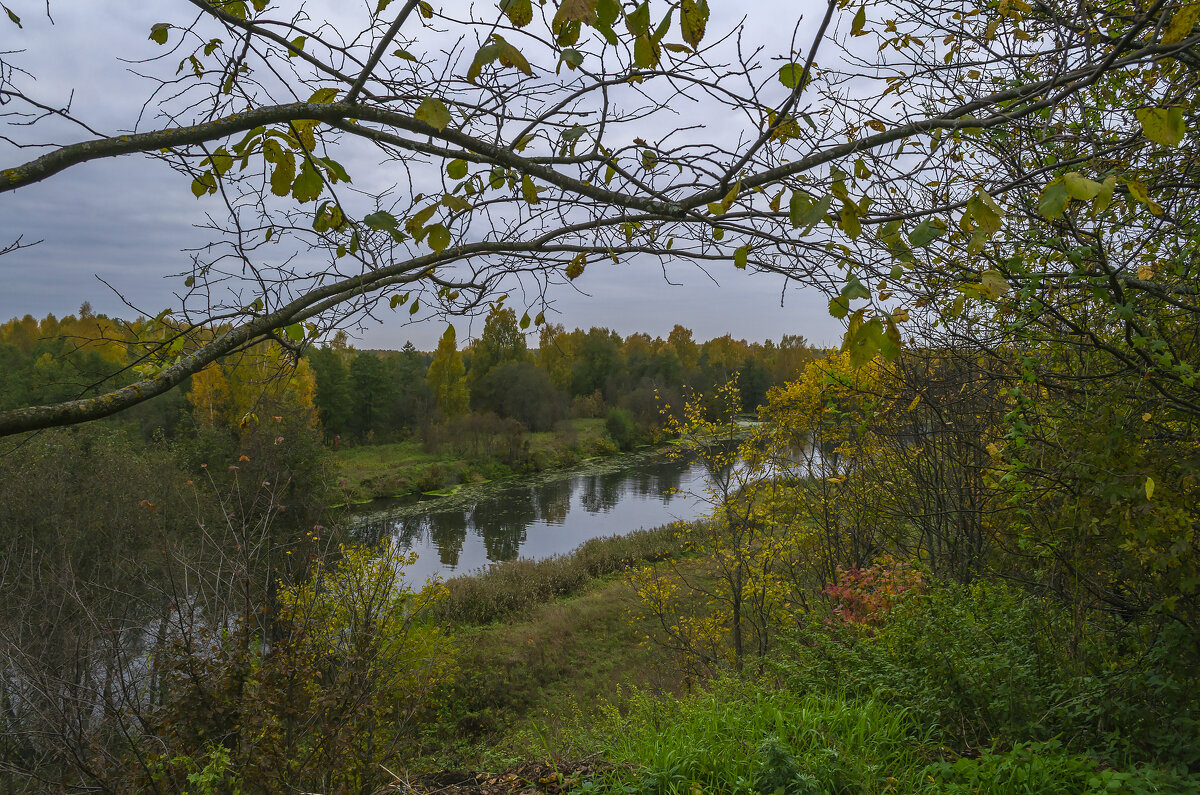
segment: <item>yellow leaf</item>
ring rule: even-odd
[[[1162,44],[1174,44],[1182,41],[1191,34],[1196,24],[1200,19],[1200,2],[1193,1],[1178,9],[1172,17],[1165,30],[1162,39]]]

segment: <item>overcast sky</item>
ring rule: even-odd
[[[204,221],[205,205],[192,197],[185,180],[162,164],[139,156],[79,165],[36,185],[0,195],[0,246],[19,236],[38,245],[0,257],[0,320],[15,316],[73,313],[85,299],[99,312],[128,317],[134,314],[100,278],[139,308],[152,314],[178,302],[171,296],[190,260],[182,250],[208,239],[195,225]],[[665,337],[676,322],[692,329],[699,340],[727,334],[752,340],[778,339],[785,334],[802,334],[814,343],[833,344],[840,339],[840,325],[828,316],[824,297],[773,275],[740,273],[727,264],[707,275],[685,261],[669,267],[666,280],[657,261],[633,262],[589,268],[574,287],[554,290],[548,320],[572,327],[608,326],[625,335],[638,331]],[[53,2],[54,25],[45,16],[45,0],[4,0],[23,19],[22,31],[0,18],[0,47],[8,61],[36,76],[36,83],[16,78],[46,103],[65,103],[74,88],[73,111],[102,132],[129,129],[150,87],[131,73],[138,67],[117,60],[117,54],[132,60],[160,54],[146,36],[152,23],[166,19],[187,19],[187,11],[172,12],[184,3]],[[431,350],[445,326],[434,320],[408,324],[384,311],[381,324],[368,324],[356,343],[363,347],[399,347],[407,340]],[[792,3],[710,1],[715,15],[710,30],[729,24],[733,10],[749,14],[747,39],[790,36],[790,28],[776,29],[779,8],[795,9]],[[85,130],[60,124],[32,128],[40,140],[68,143],[89,138]],[[0,169],[26,161],[39,153],[0,141]],[[785,40],[775,42],[778,51],[787,51]],[[140,130],[158,126],[143,120]]]

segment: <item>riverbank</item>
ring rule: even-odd
[[[519,792],[691,795],[701,792],[816,794],[830,792],[1023,795],[1079,793],[1200,793],[1200,776],[1173,762],[1138,761],[1125,751],[1079,732],[1047,736],[1035,723],[1021,730],[1010,720],[989,746],[961,741],[962,728],[985,714],[954,710],[1006,683],[986,666],[1029,666],[1012,647],[1032,642],[1012,612],[1014,604],[1038,614],[1042,607],[1002,587],[935,586],[896,619],[863,634],[835,622],[807,621],[801,612],[782,650],[760,671],[694,682],[680,675],[670,650],[645,640],[654,630],[624,572],[640,564],[635,554],[613,571],[583,582],[568,594],[548,599],[530,593],[522,607],[499,613],[481,625],[457,616],[445,625],[458,656],[456,680],[439,695],[437,715],[423,733],[421,753],[406,771],[403,792],[449,795],[514,795]],[[621,544],[658,545],[672,537],[662,528],[637,539],[598,539],[583,555],[560,559],[557,564],[503,564],[479,578],[451,581],[461,597],[496,588],[539,589],[559,566],[582,567],[572,558],[614,554]],[[1062,670],[1040,673],[1021,699],[1060,698],[1070,660],[1051,658],[1041,661]],[[923,609],[931,601],[957,615],[965,609],[974,620],[931,626]],[[1000,653],[978,659],[981,635],[1000,635]],[[700,572],[701,560],[675,557],[669,565]],[[1077,695],[1068,702],[1087,709]]]
[[[334,452],[340,469],[339,486],[347,504],[357,504],[379,499],[409,497],[424,493],[449,491],[457,486],[571,466],[589,458],[616,454],[618,449],[606,432],[604,419],[573,419],[556,431],[525,433],[506,444],[505,455],[463,455],[446,445],[431,452],[418,440],[343,448]]]
[[[527,759],[555,756],[534,738],[555,732],[602,704],[622,703],[622,692],[680,693],[683,683],[666,648],[646,642],[653,629],[626,574],[630,569],[671,559],[681,561],[677,525],[587,541],[574,554],[535,561],[521,560],[493,566],[483,573],[449,579],[438,616],[455,649],[455,681],[437,697],[438,715],[423,735],[423,754],[416,766],[431,770],[453,768],[500,769]]]

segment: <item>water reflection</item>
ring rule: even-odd
[[[708,507],[694,495],[702,492],[709,479],[702,464],[655,455],[637,457],[624,466],[541,481],[495,488],[471,505],[454,504],[451,498],[404,506],[366,520],[358,530],[363,541],[377,541],[389,535],[397,539],[404,549],[418,553],[417,563],[406,570],[406,575],[417,584],[430,576],[448,576],[519,557],[539,558],[569,552],[587,539],[662,525],[678,519],[687,520],[699,517]]]

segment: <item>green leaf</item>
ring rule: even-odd
[[[727,193],[720,201],[708,203],[707,208],[711,215],[720,215],[726,213],[737,198],[741,190],[741,184],[739,180]],[[655,155],[655,161],[657,161],[657,155]],[[645,150],[646,153],[652,150]]]
[[[620,0],[598,0],[596,6],[597,24],[611,27],[621,15],[622,11]]]
[[[1135,110],[1135,114],[1142,128],[1143,134],[1150,140],[1163,145],[1176,146],[1182,141],[1186,131],[1183,116],[1183,108],[1178,106],[1167,108],[1147,108]]]
[[[305,333],[303,327],[299,322],[286,327],[286,334],[289,340],[298,343],[303,341],[305,337]]]
[[[584,53],[572,48],[567,48],[562,51],[560,58],[559,66],[565,62],[570,70],[574,70],[580,67],[584,60]]]
[[[303,52],[307,38],[306,36],[298,36],[289,42],[290,47],[287,53],[287,57],[292,58]]]
[[[661,54],[660,45],[652,40],[647,34],[636,38],[634,46],[634,62],[639,68],[652,69],[658,66]]]
[[[998,271],[990,270],[981,275],[981,280],[982,294],[988,298],[995,300],[1006,294],[1010,288],[1006,279]]]
[[[567,47],[575,45],[579,39],[581,31],[581,23],[577,21],[571,21],[562,25],[558,30],[555,42],[559,47]]]
[[[793,228],[800,228],[803,224],[803,220],[806,214],[813,206],[815,202],[811,196],[805,192],[800,190],[794,190],[789,202],[789,220]]]
[[[519,322],[519,327],[523,330],[528,328],[531,322],[531,319],[526,311]]]
[[[194,196],[198,198],[211,192],[215,192],[216,188],[215,180],[211,172],[206,173],[194,179],[191,185],[191,190]]]
[[[18,26],[16,27],[23,29],[20,17],[5,5],[1,4],[0,5],[3,9],[10,20],[12,22]]]
[[[1190,36],[1196,24],[1200,19],[1200,3],[1190,2],[1178,9],[1172,17],[1165,29],[1161,40],[1163,44],[1172,44],[1180,42]]]
[[[541,203],[538,195],[538,191],[529,175],[522,175],[521,187],[522,194],[526,202],[531,205],[535,205]]]
[[[667,13],[655,30],[652,39],[655,43],[660,43],[669,31],[671,20],[674,10],[674,6],[669,6]]]
[[[220,146],[209,159],[217,176],[222,176],[232,168],[233,164],[233,158],[223,146]]]
[[[1152,499],[1155,489],[1155,482],[1152,477],[1148,476],[1145,482],[1144,487],[1147,500]]]
[[[1070,200],[1070,196],[1062,179],[1055,179],[1044,188],[1039,198],[1038,211],[1043,217],[1049,220],[1055,220],[1061,217]]]
[[[1081,201],[1090,201],[1098,195],[1102,188],[1100,183],[1083,176],[1077,172],[1069,172],[1063,176],[1064,186],[1070,198]]]
[[[1146,188],[1143,184],[1135,180],[1123,179],[1132,197],[1140,203],[1145,204],[1152,214],[1157,215],[1162,215],[1162,207],[1156,202],[1149,198]]]
[[[385,211],[378,211],[367,215],[363,219],[363,223],[370,228],[377,231],[382,231],[398,228],[398,221],[393,215]]]
[[[165,45],[168,40],[169,30],[171,26],[169,23],[155,23],[150,30],[149,39],[161,45]],[[19,19],[10,11],[5,6],[5,9],[8,13],[9,17],[20,26]]]
[[[348,183],[352,181],[350,177],[341,164],[329,157],[317,157],[313,159],[325,166],[326,170],[331,182],[335,183],[339,181],[343,181]]]
[[[432,217],[438,208],[438,203],[434,203],[426,206],[405,221],[405,229],[416,237],[420,236],[425,225]]]
[[[451,120],[450,112],[444,103],[437,98],[427,97],[420,104],[414,114],[414,118],[424,122],[439,131],[444,130]]]
[[[489,43],[482,46],[478,51],[466,75],[468,81],[473,82],[478,78],[481,73],[483,67],[493,62],[499,55],[499,48],[494,43]]]
[[[317,199],[320,195],[324,184],[320,174],[312,166],[310,162],[306,161],[300,173],[296,178],[291,189],[291,194],[297,201],[305,202]]]
[[[333,102],[337,95],[338,91],[337,87],[327,87],[316,90],[308,100],[309,103],[320,104],[329,104]]]
[[[843,319],[848,314],[849,308],[849,302],[843,297],[833,298],[829,303],[829,314],[836,319]]]
[[[736,249],[734,256],[734,263],[736,268],[741,269],[745,269],[747,265],[749,251],[750,249],[748,245],[744,245]]]
[[[571,281],[583,274],[586,263],[586,254],[581,252],[575,256],[565,269],[565,274]]]
[[[856,275],[850,274],[841,292],[841,297],[848,301],[861,298],[870,298],[871,294],[869,289],[858,279]]]
[[[415,62],[419,60],[408,51],[402,48],[398,48],[392,52],[392,55],[406,61]]]
[[[866,21],[866,15],[865,6],[860,7],[853,20],[850,32],[852,36],[858,36],[867,35],[864,29]]]
[[[447,176],[454,180],[461,180],[468,174],[468,165],[466,161],[462,159],[456,159],[449,162],[446,167]]]
[[[682,0],[680,22],[682,36],[685,42],[694,48],[698,48],[705,34],[707,22],[710,14],[707,0]]]
[[[533,13],[531,0],[501,0],[500,7],[514,27],[522,28],[530,23],[533,17]]]
[[[937,239],[945,235],[946,231],[945,222],[938,218],[927,217],[918,224],[908,236],[909,242],[913,247],[925,247]]]
[[[509,43],[499,34],[492,34],[497,47],[497,56],[502,66],[515,68],[527,76],[532,76],[533,72],[531,66],[520,50]]]
[[[809,209],[801,219],[801,224],[805,227],[801,235],[806,235],[810,233],[816,225],[826,218],[832,202],[832,195],[826,195]]]
[[[616,46],[619,41],[615,32],[613,26],[621,14],[621,6],[619,0],[599,0],[596,6],[596,20],[592,26],[601,33],[609,44]]]
[[[289,152],[283,152],[276,158],[276,166],[271,175],[272,194],[279,196],[286,196],[290,194],[295,174],[295,159],[293,154]]]
[[[1111,203],[1113,197],[1116,184],[1116,176],[1110,174],[1103,182],[1093,204],[1093,215],[1098,215],[1108,208]]]
[[[632,12],[627,14],[626,19],[626,24],[629,31],[636,36],[649,36],[650,17],[649,2],[647,0],[642,3]]]
[[[450,243],[450,232],[444,225],[440,224],[429,226],[428,231],[427,241],[430,246],[435,252],[439,252],[445,249]]]
[[[796,63],[789,63],[782,66],[778,73],[778,79],[786,88],[795,90],[803,76],[803,65]]]
[[[990,237],[1000,231],[1002,227],[1002,211],[986,191],[980,190],[968,202],[966,211],[986,237]]]
[[[839,214],[839,226],[852,240],[856,240],[861,234],[861,224],[859,218],[858,211],[853,203],[845,202]]]
[[[454,212],[464,212],[472,209],[472,205],[467,200],[452,194],[447,193],[443,196],[441,201],[442,205]]]

